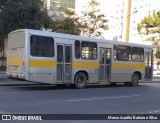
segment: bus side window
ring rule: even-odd
[[[30,55],[36,57],[53,57],[54,55],[54,39],[50,37],[40,36],[36,35],[32,35],[30,38]]]
[[[117,52],[116,45],[114,45],[114,49],[113,47],[114,51],[114,54],[113,52],[114,57],[113,57],[116,62],[117,58]]]
[[[97,43],[92,42],[82,41],[81,46],[81,52],[82,50],[81,55],[82,59],[95,60],[97,59]]]
[[[76,40],[75,43],[75,57],[76,59],[80,59],[80,41]]]
[[[132,61],[135,62],[143,62],[144,60],[144,49],[142,48],[137,47],[133,47],[132,50]]]
[[[117,60],[120,61],[131,61],[131,47],[127,46],[118,45],[117,48]]]

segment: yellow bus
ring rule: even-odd
[[[9,33],[8,37],[7,60],[7,68],[6,73],[8,77],[22,79],[33,82],[38,82],[51,84],[64,85],[68,84],[73,85],[77,88],[85,88],[86,84],[93,83],[107,82],[112,83],[124,82],[126,84],[133,86],[137,86],[140,81],[152,79],[153,59],[153,51],[152,46],[139,44],[129,43],[110,40],[99,39],[72,35],[67,34],[63,34],[52,32],[43,31],[26,29],[20,29]]]

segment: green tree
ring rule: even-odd
[[[41,29],[42,27],[47,28],[51,25],[51,21],[49,16],[47,15],[47,11],[43,9],[43,3],[39,0],[0,0],[0,42],[1,46],[2,48],[3,47],[4,41],[7,37],[8,33],[14,30],[22,28],[35,29]]]
[[[108,21],[105,17],[100,10],[100,8],[99,3],[95,0],[91,0],[91,2],[89,2],[88,6],[86,6],[85,10],[81,12],[81,15],[76,17],[75,18],[75,22],[78,28],[81,30],[80,35],[88,37],[92,37],[103,38],[103,31],[108,30]]]
[[[145,36],[147,41],[149,41],[154,42],[156,51],[156,57],[159,58],[160,58],[160,44],[159,46],[160,42],[160,11],[156,12],[155,11],[151,14],[153,15],[149,14],[149,15],[144,17],[140,23],[138,23],[137,29],[140,35]]]
[[[156,43],[160,41],[160,10],[159,12],[155,12],[155,10],[152,15],[145,16],[140,23],[138,23],[137,29],[140,35],[141,33],[142,37],[143,35],[146,36],[146,40],[154,42],[156,42]]]
[[[54,11],[57,12],[58,12],[59,17],[57,16],[58,17],[54,17],[56,16],[52,17],[54,22],[52,24],[52,31],[62,33],[68,34],[79,35],[80,33],[80,31],[78,27],[76,26],[75,21],[73,17],[75,14],[75,12],[67,9],[62,8],[61,7],[59,11]],[[55,15],[57,14],[52,14]]]
[[[3,6],[1,3],[0,12],[1,23],[3,26],[3,30],[1,30],[5,33],[3,34],[7,34],[11,31],[16,30],[14,29],[24,28],[37,29],[41,29],[41,27],[45,26],[45,28],[48,28],[50,23],[48,24],[46,24],[46,22],[50,21],[46,11],[43,9],[43,5],[41,1],[39,0],[20,0],[22,1],[16,0],[5,0],[5,2],[3,2]]]

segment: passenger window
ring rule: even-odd
[[[116,58],[117,54],[116,56],[117,52],[116,49],[116,45],[114,45],[114,54],[113,52],[114,56],[114,60],[118,59]]]
[[[144,60],[144,49],[143,48],[133,47],[132,50],[132,61],[135,62],[143,62]]]
[[[53,38],[49,37],[40,36],[34,35],[33,34],[30,38],[30,52],[31,56],[38,57],[53,57],[54,55],[54,42]]]
[[[92,42],[88,42],[84,41],[81,43],[81,52],[82,54],[81,55],[82,59],[86,59],[93,60],[97,59],[97,43]]]
[[[80,59],[80,41],[75,41],[75,57],[76,59]]]
[[[118,61],[131,61],[131,47],[127,46],[118,45],[117,48],[117,55],[116,56]]]

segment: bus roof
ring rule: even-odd
[[[84,37],[76,35],[67,34],[52,32],[44,31],[40,30],[26,29],[19,29],[14,31],[13,31],[8,34],[8,35],[18,32],[23,32],[23,31],[28,33],[31,34],[36,35],[47,36],[56,38],[60,38],[74,40],[86,41],[90,41],[100,43],[106,43],[118,45],[134,46],[137,47],[154,48],[153,47],[152,45],[141,44],[133,43],[123,42],[115,40],[100,39],[91,37]]]

